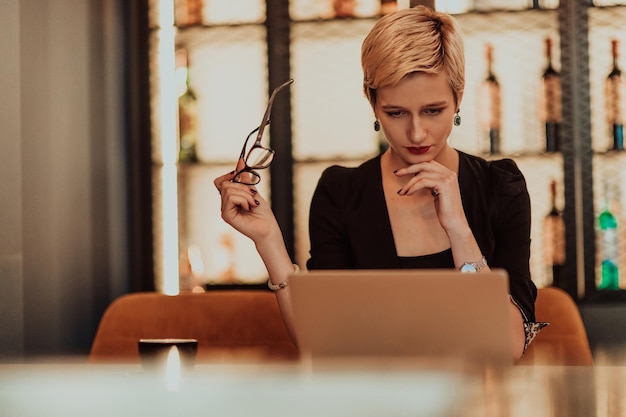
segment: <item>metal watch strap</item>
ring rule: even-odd
[[[467,262],[463,263],[459,269],[461,272],[468,273],[475,273],[479,272],[487,266],[487,264],[485,256],[482,256],[480,260],[475,262]]]

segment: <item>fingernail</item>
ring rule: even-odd
[[[254,189],[250,189],[250,191],[252,195],[256,195],[257,193],[258,192]]]
[[[260,203],[259,201],[255,199],[254,201],[257,206],[261,204]]]

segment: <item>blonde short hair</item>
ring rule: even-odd
[[[419,72],[433,74],[444,72],[447,76],[457,105],[465,84],[465,67],[464,52],[461,29],[455,19],[448,14],[434,11],[424,6],[417,6],[412,8],[400,10],[379,19],[365,39],[362,46],[361,59],[364,79],[363,84],[365,95],[374,109],[376,102],[376,89],[396,84],[409,75]]]

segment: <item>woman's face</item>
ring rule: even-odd
[[[417,73],[403,79],[397,85],[379,88],[376,93],[377,100],[375,112],[393,153],[408,165],[420,162],[436,159],[440,152],[448,147],[447,140],[451,132],[454,116],[457,109],[457,104],[447,78],[444,74],[433,74]]]

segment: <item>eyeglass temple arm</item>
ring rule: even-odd
[[[271,112],[274,100],[278,92],[283,88],[287,86],[292,83],[293,83],[294,79],[290,79],[274,89],[268,101],[268,104],[265,113],[261,122],[259,126],[256,140],[258,143],[261,139],[265,128],[265,126],[269,124]]]
[[[260,127],[256,127],[248,134],[245,140],[240,154],[240,158],[245,158],[245,151],[247,143],[250,138],[254,133],[258,131]],[[269,119],[266,124],[266,125],[269,124]]]

